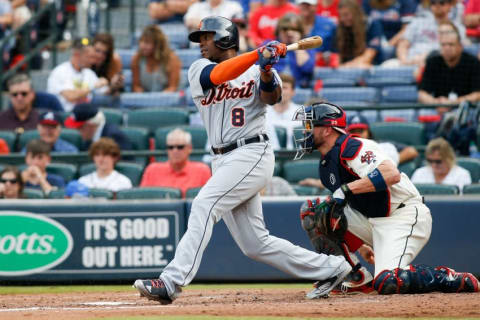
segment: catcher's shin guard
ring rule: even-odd
[[[435,268],[424,265],[410,265],[404,269],[398,268],[391,270],[383,270],[374,280],[374,288],[381,294],[408,293],[424,293],[438,291],[447,293],[454,292],[478,292],[479,288],[479,280],[469,273],[462,273],[456,272],[452,269],[445,267],[437,267]]]

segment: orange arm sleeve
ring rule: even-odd
[[[216,65],[212,70],[210,74],[210,79],[214,85],[218,85],[236,78],[242,74],[255,63],[258,59],[258,55],[257,50],[254,50],[229,59],[222,62]]]

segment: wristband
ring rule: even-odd
[[[269,82],[265,82],[260,79],[260,90],[267,92],[272,92],[278,87],[278,83],[276,80],[275,76],[273,76],[272,80]]]
[[[376,191],[382,191],[387,189],[387,185],[380,171],[377,168],[367,175],[369,176],[368,177],[372,183]]]
[[[352,195],[353,193],[349,187],[348,188],[348,184],[344,184],[340,186],[341,190],[344,192],[345,196],[345,198],[346,198]]]

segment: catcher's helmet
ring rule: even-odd
[[[318,102],[306,107],[302,106],[295,113],[293,120],[302,121],[303,127],[300,129],[295,129],[296,131],[300,130],[302,134],[295,134],[295,142],[297,149],[297,153],[294,160],[300,159],[305,153],[311,153],[314,148],[313,130],[315,126],[324,126],[331,127],[343,134],[345,134],[346,122],[346,113],[341,107],[327,102]]]
[[[237,27],[233,22],[226,18],[219,16],[211,16],[203,19],[200,23],[199,29],[190,33],[189,38],[190,41],[200,43],[200,35],[206,33],[214,33],[214,40],[215,44],[218,48],[226,50],[226,49],[235,48],[238,50],[239,46],[239,35]]]

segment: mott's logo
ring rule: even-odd
[[[66,228],[57,222],[44,216],[25,212],[9,212],[0,212],[0,276],[13,276],[24,275],[41,272],[54,267],[64,261],[70,254],[72,250],[73,244],[72,236]]]

